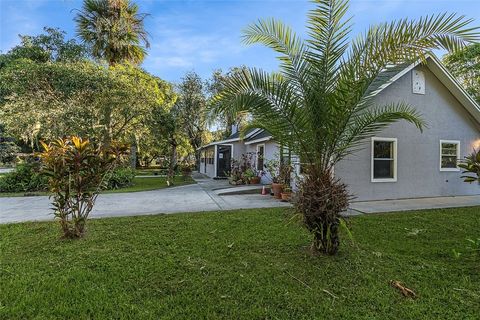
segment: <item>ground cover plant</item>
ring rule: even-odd
[[[238,211],[99,219],[90,220],[87,236],[80,240],[60,240],[57,224],[50,222],[0,225],[0,319],[51,318],[102,319],[121,318],[152,319],[458,319],[476,319],[480,311],[480,289],[479,256],[465,250],[466,238],[475,237],[480,227],[479,207],[359,216],[349,220],[355,239],[354,243],[342,242],[338,255],[331,257],[313,256],[307,244],[311,236],[292,217],[292,212],[287,209],[258,209]],[[407,298],[389,283],[394,280],[415,292],[417,299]],[[453,249],[463,251],[459,258],[454,258]]]

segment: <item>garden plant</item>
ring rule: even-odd
[[[126,148],[116,143],[112,142],[109,147],[101,147],[96,145],[88,140],[74,136],[70,138],[59,139],[48,144],[42,143],[44,150],[40,155],[42,163],[42,173],[48,177],[49,188],[52,193],[54,215],[59,220],[64,238],[79,238],[83,236],[86,230],[86,225],[88,217],[93,208],[98,195],[103,186],[107,183],[108,176],[119,163],[126,152]]]

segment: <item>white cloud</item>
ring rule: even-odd
[[[221,34],[201,35],[196,33],[192,30],[176,30],[173,32],[166,30],[153,35],[152,46],[149,53],[150,60],[148,57],[146,63],[147,64],[161,70],[167,67],[173,67],[188,68],[202,64],[209,64],[221,59],[226,56],[239,54],[245,49],[237,38],[231,38]]]

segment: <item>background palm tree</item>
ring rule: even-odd
[[[468,27],[472,21],[456,14],[443,14],[412,20],[407,19],[371,26],[366,33],[350,41],[351,19],[345,17],[348,7],[348,0],[315,0],[315,6],[308,14],[308,40],[303,40],[291,29],[275,19],[261,20],[249,26],[244,32],[243,41],[248,44],[260,43],[278,52],[280,63],[280,72],[270,73],[254,68],[246,69],[228,79],[224,89],[216,98],[229,103],[219,103],[214,106],[216,112],[226,112],[222,108],[234,108],[235,112],[249,112],[254,120],[250,127],[267,129],[275,139],[300,158],[306,174],[300,182],[296,207],[302,214],[306,226],[314,235],[314,248],[324,253],[333,254],[337,252],[339,243],[338,228],[341,222],[340,213],[348,207],[349,197],[346,186],[332,176],[333,168],[336,163],[359,148],[370,137],[393,122],[403,119],[410,122],[421,130],[425,125],[419,113],[412,107],[403,102],[381,105],[375,105],[374,95],[399,69],[412,62],[425,59],[431,49],[440,48],[455,51],[466,43],[478,40],[478,29]]]
[[[77,34],[85,43],[91,47],[92,55],[99,59],[105,59],[110,66],[120,63],[127,62],[135,64],[140,64],[144,59],[146,55],[146,50],[149,46],[148,35],[144,28],[144,20],[147,14],[139,13],[139,9],[137,5],[128,0],[84,0],[83,6],[74,19],[77,24]],[[137,161],[137,138],[132,134],[131,143],[131,167],[135,169]],[[110,135],[106,129],[104,144],[110,144]],[[110,123],[110,115],[106,114],[106,122]]]
[[[74,19],[77,24],[77,35],[87,44],[91,46],[93,56],[100,59],[104,59],[111,65],[127,61],[133,63],[138,64],[142,62],[147,54],[145,49],[149,47],[148,34],[144,28],[144,20],[147,14],[138,12],[138,6],[129,0],[84,0],[83,6]]]

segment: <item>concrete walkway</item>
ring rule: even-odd
[[[221,189],[225,181],[216,181],[200,177],[196,177],[197,184],[175,187],[151,191],[127,193],[103,194],[99,196],[91,214],[91,218],[140,215],[164,213],[168,214],[172,213],[238,209],[249,208],[283,207],[291,205],[276,200],[269,196],[263,196],[259,194],[249,194],[221,196],[215,192],[217,186]],[[45,220],[52,220],[50,199],[44,195],[35,197],[12,197],[0,198],[0,223]]]
[[[472,196],[463,196],[441,197],[428,198],[408,199],[395,200],[375,201],[365,201],[353,202],[350,206],[351,210],[361,213],[376,213],[389,212],[413,210],[432,209],[446,208],[459,207],[480,206],[480,195],[476,195]]]
[[[13,168],[2,168],[4,167],[0,168],[0,174],[7,173],[13,171]]]

